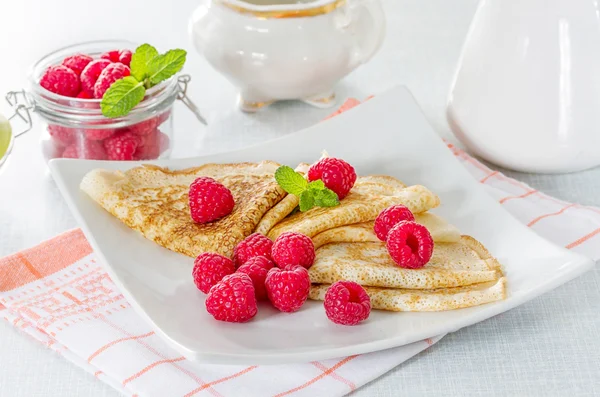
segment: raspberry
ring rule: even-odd
[[[94,98],[94,86],[99,77],[102,72],[111,62],[107,60],[103,59],[99,59],[91,62],[86,66],[82,72],[80,77],[81,81],[81,88],[90,98]]]
[[[265,285],[265,282],[268,272],[273,266],[272,262],[266,258],[262,257],[254,257],[249,260],[243,265],[238,268],[236,272],[244,273],[248,275],[251,279],[254,287],[256,299],[260,301],[267,299],[267,293]]]
[[[85,140],[83,141],[74,143],[65,148],[62,157],[67,158],[92,159],[93,160],[106,160],[107,156],[102,144],[96,141],[89,141]]]
[[[87,92],[82,90],[82,92],[81,90],[77,96],[77,98],[84,99],[92,99],[94,98],[87,93]]]
[[[62,65],[63,65],[75,72],[76,76],[80,76],[82,72],[85,68],[93,59],[92,57],[82,54],[77,54],[68,57],[63,60]]]
[[[172,111],[168,110],[157,116],[157,124],[160,125],[169,119],[171,112]]]
[[[124,132],[117,133],[103,141],[107,155],[109,160],[134,160],[134,154],[138,146],[139,142],[135,137],[127,133],[127,131],[122,131]]]
[[[103,53],[100,57],[102,59],[104,59],[109,61],[113,63],[119,62],[120,55],[120,51],[118,50],[114,50]]]
[[[387,236],[387,249],[393,259],[400,267],[414,269],[423,267],[430,259],[433,252],[434,242],[429,232],[426,227],[411,221],[401,221],[390,230]]]
[[[369,317],[371,306],[370,299],[363,287],[355,282],[347,281],[338,281],[329,287],[325,295],[324,302],[325,311],[328,318],[336,324],[347,325],[355,325]]]
[[[67,146],[73,143],[77,137],[75,129],[65,127],[60,125],[48,124],[48,131],[53,140],[64,146]]]
[[[94,96],[96,99],[100,99],[112,84],[116,81],[130,75],[130,68],[120,63],[112,63],[105,68],[100,75],[94,86]]]
[[[123,64],[129,67],[130,65],[131,60],[132,56],[132,52],[129,50],[125,49],[120,51],[119,52],[119,57],[118,61]]]
[[[308,272],[303,266],[290,266],[285,269],[275,268],[270,269],[265,280],[265,285],[269,299],[275,307],[281,311],[290,313],[299,310],[307,299],[310,288],[310,280]]]
[[[135,154],[135,158],[139,160],[143,160],[154,159],[158,158],[161,153],[169,146],[169,137],[157,129],[151,134],[146,136],[141,136],[137,135],[141,142]]]
[[[415,217],[412,213],[406,206],[398,204],[387,208],[380,212],[375,221],[374,226],[374,231],[379,240],[386,241],[387,235],[392,227],[401,221],[414,221]]]
[[[241,273],[235,273],[226,276],[218,283],[210,289],[205,302],[207,311],[217,320],[221,321],[242,323],[248,321],[255,316],[258,311],[254,288],[251,279],[247,274]]]
[[[155,117],[148,119],[130,126],[128,128],[131,132],[137,135],[148,135],[155,131],[158,125],[158,117]]]
[[[251,258],[258,256],[264,257],[271,260],[271,250],[273,243],[269,238],[259,233],[253,233],[238,244],[234,249],[233,258],[236,268],[246,263]]]
[[[256,256],[247,260],[244,264],[244,265],[249,264],[257,265],[264,268],[267,271],[274,267],[275,267],[275,265],[272,260],[262,256]]]
[[[271,255],[278,267],[283,268],[292,265],[292,266],[299,265],[307,269],[311,267],[315,258],[315,251],[313,241],[308,237],[300,233],[292,232],[285,232],[276,239],[272,247]]]
[[[200,255],[195,259],[192,273],[195,284],[199,290],[205,293],[209,292],[212,286],[216,285],[219,282],[226,276],[235,272],[235,269],[232,261],[227,257],[214,253],[207,252]]]
[[[190,185],[189,194],[189,201],[191,216],[194,221],[200,223],[207,223],[223,217],[231,213],[235,204],[234,199],[229,189],[220,183],[209,177],[199,177]]]
[[[86,139],[101,141],[111,136],[115,133],[116,129],[106,128],[104,129],[85,129],[84,132]]]
[[[40,85],[47,90],[57,94],[69,97],[76,97],[80,90],[80,84],[78,76],[75,72],[63,65],[55,65],[48,68],[40,80]]]
[[[334,191],[340,200],[344,198],[349,193],[355,182],[357,177],[354,168],[349,164],[343,160],[329,157],[320,160],[311,166],[308,171],[308,180],[311,181],[321,179],[326,187]]]

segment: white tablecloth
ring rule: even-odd
[[[593,272],[519,308],[448,336],[430,349],[356,392],[356,396],[481,395],[600,395],[600,271],[597,267]],[[210,124],[208,129],[198,124],[190,113],[180,104],[175,112],[176,142],[174,156],[185,156],[232,149],[279,136],[316,123],[330,112],[294,103],[278,104],[257,115],[244,115],[234,108],[235,90],[194,52],[187,35],[187,18],[199,2],[192,0],[165,1],[155,0],[105,0],[98,2],[75,0],[1,0],[0,12],[0,93],[25,86],[25,78],[29,65],[53,49],[76,42],[108,38],[121,38],[151,43],[162,49],[182,47],[190,51],[186,69],[193,77],[189,93],[203,111]],[[384,2],[388,23],[387,38],[380,52],[372,61],[349,76],[339,87],[338,97],[353,96],[361,99],[397,84],[408,85],[439,135],[455,143],[444,116],[446,96],[460,48],[477,4],[477,0],[389,0]],[[76,225],[48,172],[39,152],[39,128],[18,140],[10,160],[0,171],[0,256],[31,246]],[[114,390],[2,322],[0,326],[0,396],[118,396]],[[600,206],[600,169],[560,176],[548,176],[508,173],[544,192],[566,200]],[[10,109],[2,102],[0,112],[7,114]]]

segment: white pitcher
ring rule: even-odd
[[[190,35],[196,48],[216,70],[220,72],[240,90],[239,105],[244,111],[254,111],[276,100],[299,99],[319,107],[328,107],[334,104],[334,86],[339,80],[375,54],[383,39],[385,28],[383,13],[379,0],[203,0],[192,16],[190,22]]]
[[[586,169],[600,164],[600,8],[598,0],[482,0],[474,18],[464,46],[448,101],[447,116],[454,133],[475,154],[501,166],[527,172],[568,172]]]

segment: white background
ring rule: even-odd
[[[600,395],[600,345],[597,339],[600,329],[600,272],[597,267],[593,272],[515,310],[448,336],[435,346],[356,392],[359,396],[474,395]],[[25,87],[28,67],[45,54],[59,47],[88,40],[119,39],[151,43],[161,50],[178,47],[187,49],[190,53],[185,71],[193,76],[190,94],[209,121],[210,128],[202,127],[182,105],[178,104],[175,114],[175,157],[232,149],[279,136],[316,123],[330,112],[294,103],[277,104],[257,115],[244,115],[235,109],[235,90],[193,51],[187,33],[187,21],[198,2],[194,0],[105,0],[99,1],[69,0],[0,0],[0,94]],[[387,38],[378,56],[339,84],[338,98],[353,96],[361,99],[397,84],[408,85],[439,135],[453,140],[444,116],[445,100],[461,46],[477,4],[476,0],[386,0],[384,4],[388,22]],[[39,128],[18,139],[10,159],[0,171],[0,256],[26,248],[76,226],[50,176],[40,155],[38,143]],[[0,396],[117,396],[117,392],[5,323],[0,323]],[[600,205],[600,170],[561,176],[545,176],[508,173],[551,195],[585,204]],[[0,112],[9,115],[9,108],[1,101]]]

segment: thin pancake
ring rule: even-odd
[[[169,249],[193,257],[208,251],[230,256],[236,244],[254,231],[263,214],[284,197],[285,193],[277,184],[273,176],[278,164],[266,161],[258,163],[220,164],[207,164],[199,167],[176,171],[154,166],[140,166],[124,172],[96,169],[87,174],[81,182],[81,189],[108,211],[133,229],[140,231],[144,236]],[[191,219],[188,201],[189,184],[201,176],[209,176],[219,181],[231,190],[236,204],[231,214],[219,220],[205,224],[197,224]]]
[[[411,289],[431,289],[462,286],[496,280],[501,274],[499,264],[485,249],[482,245],[469,236],[463,236],[459,243],[436,243],[431,260],[427,265],[420,269],[405,269],[398,266],[393,262],[383,243],[339,243],[327,244],[317,250],[315,262],[309,270],[311,282],[317,284],[330,284],[342,280],[353,281],[365,286]]]
[[[374,221],[370,221],[356,224],[342,226],[324,231],[318,234],[312,238],[316,249],[328,243],[341,242],[378,242],[380,241],[375,234],[373,229]],[[428,212],[415,215],[415,221],[420,224],[424,225],[430,232],[434,242],[458,242],[461,236],[457,228],[450,224],[440,217]]]
[[[373,194],[392,195],[402,189],[406,188],[406,185],[394,177],[383,175],[371,175],[358,177],[352,191],[365,194]],[[276,205],[268,211],[260,222],[255,231],[265,235],[267,235],[273,227],[287,217],[299,205],[299,198],[292,194],[288,195]],[[298,172],[305,174],[310,166],[308,163],[301,163],[295,170]]]
[[[431,290],[419,290],[364,287],[371,300],[371,308],[392,311],[444,311],[475,306],[501,300],[506,298],[506,279],[502,277],[493,281],[460,287],[435,289]],[[324,300],[325,294],[330,285],[311,285],[309,298],[315,300]]]
[[[402,204],[406,206],[414,213],[422,213],[439,205],[439,198],[425,187],[417,185],[399,189],[375,182],[372,187],[363,192],[359,189],[354,189],[342,200],[338,206],[326,208],[317,207],[305,212],[295,213],[273,227],[268,234],[271,239],[275,239],[281,234],[288,231],[293,231],[305,234],[311,238],[319,233],[336,227],[374,220],[382,210],[394,204]]]

